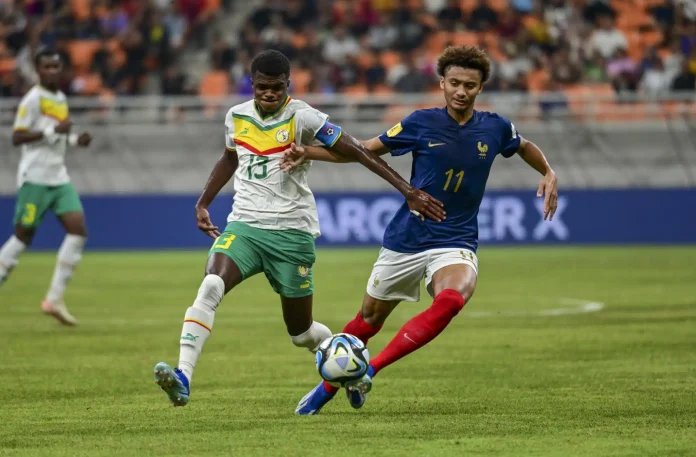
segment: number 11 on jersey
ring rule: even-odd
[[[448,176],[445,184],[443,190],[447,191],[450,186],[453,176],[457,177],[457,181],[454,187],[453,192],[458,192],[462,182],[465,172],[462,170],[455,174],[453,168],[444,173]]]

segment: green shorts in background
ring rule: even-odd
[[[74,187],[71,183],[55,186],[49,186],[25,182],[18,191],[14,220],[15,225],[19,224],[23,227],[30,229],[34,229],[40,225],[46,212],[50,209],[57,216],[76,211],[83,212],[83,208],[78,194]]]
[[[275,292],[284,297],[296,298],[313,295],[312,267],[316,259],[314,238],[311,234],[297,230],[266,230],[252,227],[245,223],[233,221],[229,223],[222,234],[214,243],[209,254],[222,253],[230,257],[239,268],[244,280],[260,272],[264,273]]]

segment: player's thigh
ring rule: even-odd
[[[314,239],[309,233],[292,230],[260,230],[255,239],[263,251],[263,270],[274,291],[283,297],[290,298],[302,298],[312,295],[314,291],[313,274],[312,269],[316,259]]]
[[[52,202],[52,195],[50,187],[31,183],[24,183],[18,191],[13,222],[18,229],[32,234],[41,223],[46,212],[50,209]]]
[[[51,191],[54,193],[52,200],[52,209],[60,221],[67,233],[87,237],[87,232],[84,211],[79,195],[72,184],[68,183],[57,187]]]
[[[441,250],[434,250],[429,252],[429,262],[426,273],[426,287],[430,296],[436,296],[445,289],[453,289],[460,293],[467,302],[472,297],[477,283],[478,273],[478,260],[476,254],[471,251],[464,249],[443,249]]]
[[[262,271],[263,263],[260,251],[256,245],[253,235],[246,224],[230,222],[221,235],[214,241],[209,253],[206,269],[206,274],[214,274],[222,277],[225,283],[225,292],[227,292],[244,280]]]
[[[427,255],[423,253],[400,253],[382,248],[375,263],[367,285],[367,296],[382,302],[398,302],[403,301],[416,302],[420,300],[420,283],[424,276],[427,264]]]
[[[313,296],[312,294],[300,297],[286,297],[281,295],[281,302],[284,322],[286,326],[289,335],[294,336],[300,335],[309,329],[313,321],[313,316],[312,312],[313,304]]]

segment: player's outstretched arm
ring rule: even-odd
[[[330,149],[344,157],[357,161],[374,173],[381,177],[398,190],[406,199],[410,209],[415,213],[437,221],[442,221],[445,217],[445,212],[442,208],[443,204],[428,194],[413,187],[406,181],[379,156],[381,151],[376,144],[368,144],[369,148],[344,132]],[[383,148],[385,146],[377,139]],[[377,148],[377,152],[370,149]]]
[[[358,162],[357,158],[346,157],[333,150],[318,146],[299,146],[293,143],[290,149],[285,151],[280,163],[281,169],[286,172],[290,172],[308,160],[313,160],[334,163],[343,163]],[[390,151],[378,138],[359,142],[368,149],[380,155],[384,155]]]
[[[543,175],[538,188],[537,194],[538,198],[544,196],[544,219],[552,220],[557,208],[558,191],[557,190],[557,177],[540,148],[530,141],[522,138],[517,152],[523,159],[527,163],[533,168]]]
[[[236,151],[227,148],[216,164],[210,175],[208,180],[195,206],[197,222],[200,229],[213,238],[220,236],[219,228],[212,224],[208,210],[209,206],[224,186],[233,176],[239,164],[238,156]]]

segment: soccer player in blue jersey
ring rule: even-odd
[[[369,279],[361,310],[342,331],[355,335],[365,343],[378,332],[389,315],[401,301],[420,301],[420,280],[425,277],[426,289],[435,300],[429,308],[406,323],[383,351],[371,360],[368,375],[346,391],[352,407],[361,408],[375,376],[384,368],[428,343],[441,333],[472,297],[477,281],[478,213],[492,164],[497,154],[507,158],[517,154],[543,176],[536,195],[544,198],[544,218],[552,219],[557,207],[557,179],[542,152],[535,144],[521,137],[509,120],[498,114],[474,110],[474,103],[490,74],[490,60],[484,51],[474,46],[448,47],[439,58],[437,67],[447,107],[415,111],[385,133],[362,144],[378,154],[404,155],[410,152],[413,158],[411,184],[443,202],[448,216],[440,222],[427,219],[403,204],[386,229],[382,247]],[[318,147],[296,147],[286,152],[283,166],[288,172],[305,160],[344,162],[350,161],[334,152]],[[300,415],[316,414],[339,390],[323,381],[301,400],[295,412]]]

